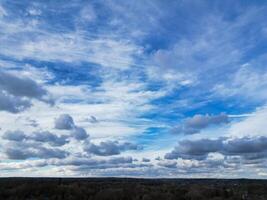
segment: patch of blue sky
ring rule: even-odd
[[[207,94],[206,96],[205,93],[195,94],[197,96],[183,97],[182,93],[188,91],[188,87],[187,89],[177,91],[171,94],[155,100],[150,103],[153,105],[157,105],[157,109],[151,111],[142,115],[142,117],[157,121],[162,123],[166,123],[170,125],[176,125],[180,121],[185,118],[192,117],[197,114],[206,115],[204,114],[217,115],[223,113],[231,115],[237,115],[245,113],[250,113],[255,111],[255,108],[262,105],[264,101],[253,101],[242,97],[238,98],[237,96],[231,97],[225,99],[221,98],[207,98]]]
[[[52,62],[36,60],[25,59],[20,63],[26,63],[41,69],[46,69],[53,73],[56,77],[48,82],[50,84],[60,83],[64,85],[71,85],[75,86],[80,85],[87,85],[94,88],[100,85],[102,81],[101,77],[99,75],[99,65],[98,65],[91,63],[76,63],[56,62]]]
[[[143,150],[158,150],[163,148],[170,147],[176,143],[177,141],[177,136],[173,135],[170,134],[169,130],[165,127],[149,127],[142,133],[129,137],[129,140],[132,140],[143,147]],[[175,142],[170,142],[172,141],[171,138],[173,138]]]

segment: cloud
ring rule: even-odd
[[[16,43],[10,41],[3,37],[0,37],[0,41],[11,46],[1,50],[2,54],[7,56],[11,56],[17,59],[31,59],[43,61],[73,63],[80,63],[84,62],[89,63],[93,63],[101,66],[107,68],[122,70],[127,69],[135,62],[135,56],[141,53],[142,49],[129,41],[121,39],[117,40],[108,37],[95,39],[93,38],[89,38],[81,32],[62,33],[61,35],[51,33],[44,30],[40,32],[40,30],[36,30],[32,27],[25,30],[21,29],[21,33],[6,33],[7,36],[13,37],[15,41],[18,37],[19,34],[21,40]],[[29,38],[24,33],[31,33],[33,37]]]
[[[47,143],[51,145],[52,146],[62,146],[68,143],[69,143],[68,137],[64,135],[65,136],[58,136],[47,131],[44,131],[40,132],[35,132],[28,136],[28,139],[38,142]]]
[[[253,112],[250,113],[246,116],[244,116],[240,119],[242,120],[237,120],[234,124],[233,122],[229,128],[228,136],[237,137],[246,137],[265,136],[266,134],[265,127],[266,127],[267,107],[265,106],[263,106],[258,108]]]
[[[0,18],[8,15],[7,12],[1,4],[0,5]]]
[[[135,42],[128,40],[127,37],[117,37],[116,31],[105,31],[100,34],[88,30],[88,23],[93,23],[98,19],[94,7],[93,3],[82,5],[72,3],[66,6],[59,3],[58,9],[65,7],[59,13],[50,11],[55,9],[55,4],[43,5],[42,2],[39,6],[27,5],[28,8],[23,16],[13,12],[13,9],[23,9],[21,8],[16,8],[15,4],[8,6],[13,16],[8,19],[1,17],[5,15],[4,8],[0,14],[1,19],[0,24],[1,34],[0,39],[1,47],[1,54],[7,57],[11,57],[17,60],[33,60],[53,62],[62,62],[72,64],[83,63],[99,65],[108,69],[112,69],[119,70],[128,69],[131,65],[135,63],[136,56],[140,55],[142,48],[135,44]],[[68,23],[62,23],[62,17],[68,16]],[[105,29],[110,30],[109,23],[105,23]],[[70,30],[70,23],[77,28]],[[97,21],[94,25],[99,25],[103,22]],[[75,11],[78,15],[69,15]],[[51,15],[55,22],[51,23]],[[55,29],[56,24],[62,24]]]
[[[57,118],[55,120],[55,127],[56,129],[65,130],[70,130],[74,128],[75,126],[73,119],[70,115],[66,114],[62,114]]]
[[[9,131],[5,132],[2,136],[3,139],[13,141],[17,141],[17,142],[27,139],[27,136],[23,133],[25,132],[17,130],[15,131]]]
[[[39,144],[39,143],[15,142],[16,143],[11,143],[7,144],[7,146],[4,150],[4,152],[8,158],[9,159],[23,160],[31,158],[37,158],[42,159],[42,158],[46,159],[51,158],[65,158],[68,154],[69,153],[65,151],[57,148],[51,148],[45,147]]]
[[[22,161],[18,163],[11,162],[7,163],[0,163],[0,169],[3,170],[11,170],[17,169],[15,170],[34,168],[38,167],[53,166],[62,167],[66,169],[70,169],[77,172],[87,171],[101,169],[123,168],[131,168],[138,167],[138,165],[133,164],[133,160],[132,157],[126,156],[128,157],[117,157],[101,159],[92,158],[88,158],[70,157],[64,159],[58,158],[35,160],[28,160]]]
[[[122,143],[120,143],[117,141],[108,141],[104,142],[100,142],[100,144],[98,145],[91,143],[84,147],[85,151],[89,153],[90,154],[92,154],[100,156],[106,156],[117,155],[121,153],[122,151],[131,150],[137,150],[138,148],[138,146],[134,144],[126,142]]]
[[[84,128],[80,127],[76,127],[72,130],[72,134],[76,140],[84,140],[88,138],[89,136]]]
[[[0,70],[0,110],[9,111],[7,112],[16,113],[23,111],[32,106],[30,99],[36,99],[40,101],[42,101],[46,103],[53,104],[52,100],[49,96],[47,90],[46,90],[40,85],[34,81],[29,78],[25,77],[19,77],[9,73],[5,72],[2,70]]]
[[[224,145],[223,151],[225,154],[234,155],[239,155],[248,154],[261,153],[266,151],[267,147],[267,137],[262,136],[260,137],[252,137],[254,138],[249,137],[237,138],[238,139],[228,140]]]
[[[0,89],[7,92],[12,95],[19,97],[23,97],[34,98],[43,101],[48,101],[44,98],[47,94],[47,91],[40,85],[33,80],[29,78],[25,77],[19,77],[0,70]]]
[[[42,12],[41,10],[37,8],[32,7],[28,9],[28,13],[33,16],[39,16],[43,13]]]
[[[23,111],[31,107],[32,105],[30,101],[19,97],[16,97],[7,93],[3,91],[0,91],[0,111],[5,111],[13,113],[18,113]]]
[[[87,23],[86,24],[94,21],[95,19],[96,21],[97,15],[94,9],[94,8],[91,4],[87,4],[85,7],[84,5],[82,9],[81,9],[79,18],[77,20],[79,24],[79,22],[83,23]]]
[[[28,125],[34,127],[38,127],[39,125],[37,121],[32,119],[27,119],[27,121],[26,125]]]
[[[89,116],[91,117],[87,120],[91,123],[98,123],[98,121],[96,117],[94,116]]]
[[[205,139],[201,139],[199,140],[194,141],[188,140],[183,140],[178,143],[178,147],[177,145],[174,150],[169,153],[168,152],[165,156],[166,159],[176,159],[180,157],[182,158],[189,159],[204,159],[207,155],[208,153],[212,152],[216,152],[221,150],[222,148],[222,141],[221,139],[215,140]]]
[[[158,165],[163,167],[170,168],[177,168],[177,162],[175,161],[166,160],[158,162]]]
[[[264,62],[266,55],[261,55],[258,61],[250,61],[252,62],[241,65],[239,69],[235,73],[231,74],[231,81],[216,84],[213,88],[214,93],[221,98],[226,99],[226,98],[237,97],[244,99],[250,99],[250,101],[258,102],[262,102],[262,101],[266,102],[267,97],[266,93],[267,83],[267,75],[266,70],[261,62]],[[260,65],[256,69],[255,65]]]
[[[33,132],[32,134],[28,135],[26,135],[23,131],[17,130],[15,131],[7,131],[3,134],[2,138],[5,140],[20,142],[25,142],[30,141],[39,142],[43,144],[46,143],[50,144],[52,146],[62,146],[68,143],[69,141],[67,136],[58,136],[47,131],[45,131]]]
[[[238,156],[244,159],[250,160],[263,158],[267,156],[267,137],[263,136],[258,137],[252,137],[230,138],[220,138],[212,140],[208,139],[190,140],[184,140],[180,141],[176,147],[169,153],[165,154],[165,159],[175,159],[179,158],[186,159],[190,159],[205,160],[210,153],[219,153],[225,156]]]
[[[73,137],[77,140],[84,140],[89,137],[89,136],[84,128],[76,126],[72,117],[68,114],[62,114],[57,118],[55,120],[55,128],[61,130],[70,130]]]
[[[104,159],[86,158],[71,158],[64,160],[59,160],[55,162],[53,161],[52,160],[51,164],[60,165],[66,165],[81,166],[85,166],[93,168],[110,168],[115,167],[119,165],[127,164],[131,164],[133,161],[132,157],[128,157],[116,157]]]
[[[221,114],[219,115],[196,115],[191,118],[186,119],[181,125],[175,127],[172,131],[174,133],[194,134],[198,133],[203,129],[204,129],[213,125],[217,125],[224,124],[229,122],[229,119],[227,115],[225,114]]]
[[[142,158],[142,162],[150,162],[150,159],[146,158]]]

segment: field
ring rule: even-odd
[[[267,180],[250,180],[246,179],[234,180],[206,179],[140,179],[118,178],[2,178],[0,181],[0,199],[9,200],[40,200],[59,200],[63,199],[70,200],[74,199],[81,200],[152,200],[156,199],[161,200],[222,200],[267,200]]]

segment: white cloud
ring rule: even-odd
[[[266,125],[267,111],[267,107],[264,106],[264,107],[259,108],[249,116],[246,117],[235,123],[233,123],[229,130],[228,134],[231,136],[235,137],[250,136],[265,136],[266,134]]]
[[[77,18],[78,22],[81,20],[83,21],[81,22],[87,22],[85,23],[91,22],[95,20],[96,20],[97,16],[96,11],[95,13],[94,7],[90,4],[88,4],[82,8],[80,12],[80,16],[78,20]]]
[[[213,89],[216,95],[218,95],[222,98],[234,97],[238,96],[251,101],[262,101],[262,100],[266,101],[267,99],[267,74],[263,69],[261,70],[253,68],[250,64],[246,64],[241,66],[239,70],[234,73],[231,77],[231,81],[215,85]]]
[[[39,33],[39,31],[32,29],[34,30],[25,30],[25,33],[32,33],[36,36],[30,38],[23,36],[23,32],[19,33],[7,32],[4,37],[0,37],[0,40],[2,44],[1,52],[3,55],[10,56],[20,59],[35,59],[45,61],[57,61],[74,63],[87,62],[98,64],[105,67],[109,67],[117,69],[128,69],[134,62],[134,56],[136,56],[142,52],[140,48],[129,41],[123,40],[116,40],[108,38],[91,39],[79,32],[56,34],[48,33],[50,32]],[[18,39],[18,42],[8,41],[11,36],[14,40]],[[13,25],[18,29],[17,25]]]
[[[0,18],[8,15],[7,12],[1,4],[0,5]]]
[[[28,13],[33,16],[39,16],[43,13],[42,12],[41,10],[37,8],[32,7],[28,9]]]

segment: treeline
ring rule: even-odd
[[[162,180],[128,179],[65,179],[57,178],[53,179],[45,178],[9,178],[0,179],[0,199],[7,200],[64,200],[136,200],[219,200],[267,200],[267,181],[238,180],[233,181],[219,180]]]

